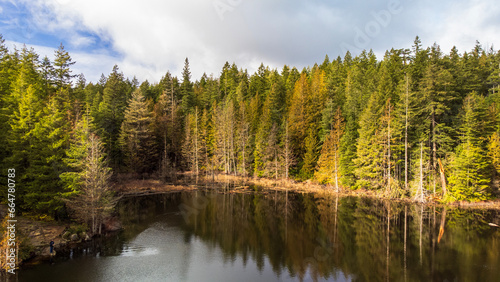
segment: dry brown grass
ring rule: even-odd
[[[187,191],[195,190],[204,187],[226,187],[233,191],[246,192],[253,191],[256,186],[262,191],[286,191],[298,193],[313,193],[319,196],[326,195],[353,196],[356,197],[365,197],[412,203],[417,202],[411,198],[391,198],[383,191],[378,191],[362,189],[355,190],[347,189],[341,189],[337,194],[334,187],[327,185],[323,185],[310,180],[302,182],[289,179],[275,179],[229,175],[225,174],[203,175],[197,176],[191,172],[178,173],[178,180],[174,183],[163,183],[159,180],[153,179],[147,179],[139,180],[129,176],[120,178],[115,186],[117,191],[122,195],[141,195]],[[495,209],[500,210],[500,199],[496,200],[472,203],[466,202],[453,203],[448,205],[462,208],[485,209]],[[441,205],[439,198],[432,198],[430,197],[426,199],[426,203],[432,205]]]
[[[156,179],[138,179],[120,178],[114,185],[115,190],[122,196],[147,195],[152,194],[169,193],[195,190],[198,188],[194,185],[190,185],[168,184]]]

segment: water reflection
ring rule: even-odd
[[[52,267],[42,266],[22,271],[21,281],[30,281],[34,277],[76,277],[75,281],[132,280],[147,277],[151,281],[251,281],[262,280],[301,281],[315,280],[360,281],[500,281],[500,230],[487,224],[499,218],[498,211],[475,211],[401,204],[360,198],[290,194],[276,192],[252,194],[235,193],[228,191],[209,190],[194,192],[123,199],[118,209],[125,230],[118,235],[93,242],[88,246],[74,250],[74,258],[63,257]],[[78,262],[78,271],[71,265],[74,260]]]
[[[313,278],[367,280],[375,281],[382,280],[410,281],[433,280],[500,281],[499,232],[488,225],[488,219],[499,215],[494,211],[471,211],[384,202],[370,199],[326,197],[316,197],[304,194],[290,194],[288,200],[282,193],[258,195],[226,194],[198,194],[184,194],[182,202],[196,210],[191,213],[183,227],[187,234],[196,236],[211,244],[216,244],[228,258],[242,256],[245,262],[250,259],[256,261],[259,269],[263,267],[264,258],[268,258],[272,268],[278,277],[284,272],[301,279],[309,275]],[[196,208],[204,201],[203,208]]]

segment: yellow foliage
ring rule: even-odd
[[[500,173],[500,137],[499,135],[496,131],[490,138],[488,148],[488,155],[491,159],[494,167],[496,171]]]

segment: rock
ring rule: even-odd
[[[120,222],[118,218],[114,217],[113,218],[109,218],[104,221],[104,230],[112,232],[115,231],[121,230],[122,228],[121,222]]]
[[[73,241],[78,241],[79,240],[79,236],[77,234],[73,234],[70,236],[70,240]]]
[[[66,231],[62,236],[63,239],[68,240],[71,234],[69,231]]]
[[[87,241],[91,239],[90,238],[89,235],[85,232],[81,232],[79,235],[79,236],[83,241]]]

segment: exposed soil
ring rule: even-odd
[[[25,234],[29,239],[31,244],[35,250],[35,255],[48,256],[50,255],[49,248],[49,243],[53,239],[55,248],[61,247],[66,244],[67,240],[62,239],[62,235],[65,230],[68,226],[57,222],[48,222],[36,221],[21,217],[17,217],[17,226],[22,234]]]

